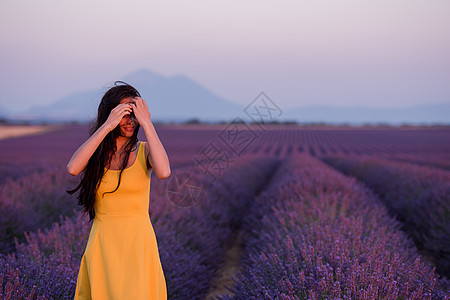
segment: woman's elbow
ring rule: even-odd
[[[164,179],[170,176],[171,172],[169,168],[168,170],[158,175],[161,175],[157,177],[160,179]]]
[[[68,173],[74,176],[76,176],[80,173],[78,171],[74,170],[70,164],[69,165],[68,163],[67,168]]]

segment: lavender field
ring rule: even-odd
[[[348,128],[275,125],[235,127],[226,125],[155,125],[170,159],[172,175],[164,181],[152,175],[149,213],[154,226],[170,299],[450,299],[450,127],[418,128]],[[82,215],[75,196],[65,193],[79,182],[79,178],[67,174],[66,165],[74,151],[88,138],[88,125],[68,125],[63,129],[35,135],[0,140],[0,294],[2,299],[73,299],[79,265],[89,235],[90,225],[88,218]],[[189,205],[175,202],[169,194],[171,179],[183,173],[194,174],[204,189],[201,197]],[[138,138],[145,140],[142,130]]]

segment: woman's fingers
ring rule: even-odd
[[[145,100],[140,97],[136,97],[131,100],[132,101],[131,105],[132,103],[133,108],[137,108],[143,106],[141,107],[147,108],[147,105]]]
[[[116,125],[119,124],[120,120],[126,115],[131,113],[133,111],[132,110],[129,104],[120,104],[117,106],[111,111],[110,116],[110,121]]]
[[[123,114],[123,112],[132,112],[132,109],[129,104],[121,104],[121,107],[117,106],[116,108],[118,109],[119,114]]]
[[[121,104],[117,106],[110,112],[119,113],[120,113],[130,107],[126,104]]]

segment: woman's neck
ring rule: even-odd
[[[124,146],[129,140],[129,138],[122,137],[118,136],[120,137],[117,137],[116,142],[116,147],[117,151],[123,151]]]

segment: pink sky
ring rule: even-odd
[[[89,89],[97,89],[138,69],[145,68],[167,76],[183,73],[225,99],[246,105],[262,90],[284,108],[317,104],[338,106],[357,105],[379,107],[400,107],[420,104],[450,102],[450,17],[450,1],[387,0],[281,1],[137,1],[41,1],[1,0],[0,5],[0,37],[2,44],[0,51],[0,105],[19,110],[40,103],[50,103],[70,94]]]

